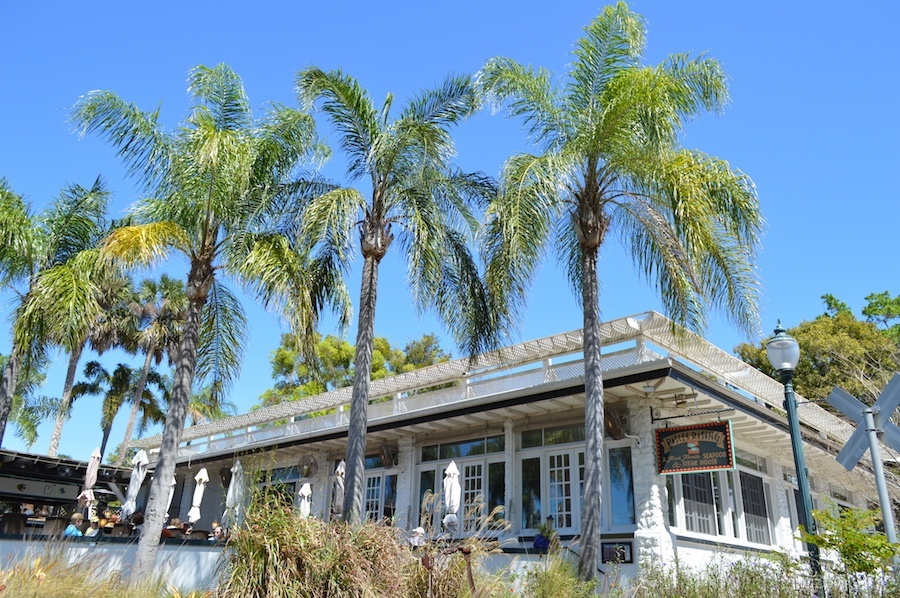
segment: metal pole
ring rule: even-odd
[[[796,401],[792,384],[793,370],[783,370],[779,372],[784,386],[784,407],[787,413],[798,486],[800,497],[800,521],[807,533],[812,535],[816,533],[815,523],[812,515],[812,501],[804,452]],[[819,546],[811,542],[807,542],[807,547],[815,592],[821,598],[825,598],[824,583],[820,560]]]
[[[886,535],[889,542],[893,544],[897,543],[897,539],[890,499],[887,488],[877,436],[878,430],[875,423],[873,409],[869,407],[863,410],[866,426],[874,475],[883,516]],[[895,557],[894,562],[895,574],[897,567],[897,560]]]

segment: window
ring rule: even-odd
[[[365,481],[363,503],[364,512],[367,519],[374,521],[380,521],[385,520],[389,522],[394,517],[396,508],[398,475],[385,468],[381,455],[367,455],[364,460],[365,472]]]
[[[583,425],[527,431],[520,436],[523,452],[519,462],[520,496],[520,528],[524,530],[534,529],[536,525],[552,518],[552,524],[562,533],[577,533],[580,529],[584,490],[585,455],[583,448]],[[635,512],[631,447],[623,443],[607,442],[605,451],[604,476],[602,483],[604,493],[601,525],[604,529],[635,525]],[[565,443],[573,445],[566,449]]]
[[[419,467],[419,488],[420,524],[438,529],[442,518],[443,496],[442,486],[446,468],[452,459],[460,471],[460,484],[462,491],[462,504],[458,513],[458,518],[463,532],[471,532],[478,528],[481,518],[493,512],[496,507],[506,506],[506,494],[505,439],[500,435],[432,445],[422,447],[422,462]],[[433,497],[432,502],[425,501],[429,491]]]
[[[736,451],[739,470],[689,473],[672,476],[667,482],[669,497],[669,523],[674,527],[680,527],[687,531],[699,534],[733,538],[759,544],[771,545],[773,541],[772,513],[769,478],[756,474],[767,472],[766,459],[744,451]]]

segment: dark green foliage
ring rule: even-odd
[[[869,404],[876,399],[892,376],[900,369],[900,348],[886,332],[876,327],[875,322],[858,320],[844,303],[829,295],[825,295],[826,313],[786,331],[800,343],[801,357],[794,376],[794,387],[803,397],[813,400],[824,399],[836,385]],[[776,377],[766,355],[764,342],[757,346],[740,344],[734,349],[741,359],[759,370]]]

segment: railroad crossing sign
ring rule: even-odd
[[[890,418],[900,403],[900,374],[896,374],[870,409],[853,396],[836,386],[826,400],[829,404],[857,423],[857,428],[835,459],[848,470],[852,470],[869,447],[868,428],[866,424],[866,412],[870,410],[873,420],[875,432],[883,431],[883,442],[900,453],[900,428],[890,422]],[[874,460],[877,455],[871,455]]]
[[[883,439],[893,450],[900,452],[900,428],[888,421],[900,402],[900,374],[895,374],[871,408],[867,407],[851,395],[836,387],[826,399],[828,403],[858,423],[857,428],[837,457],[837,461],[848,470],[852,470],[865,452],[867,443],[871,453],[872,465],[882,511],[887,539],[891,543],[897,542],[891,501],[887,489],[878,440],[878,432],[883,430]],[[895,575],[900,569],[900,560],[895,556],[894,563]]]

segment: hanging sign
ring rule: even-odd
[[[730,421],[724,421],[669,428],[655,429],[658,470],[659,474],[671,474],[685,472],[699,472],[734,468],[734,457]]]

